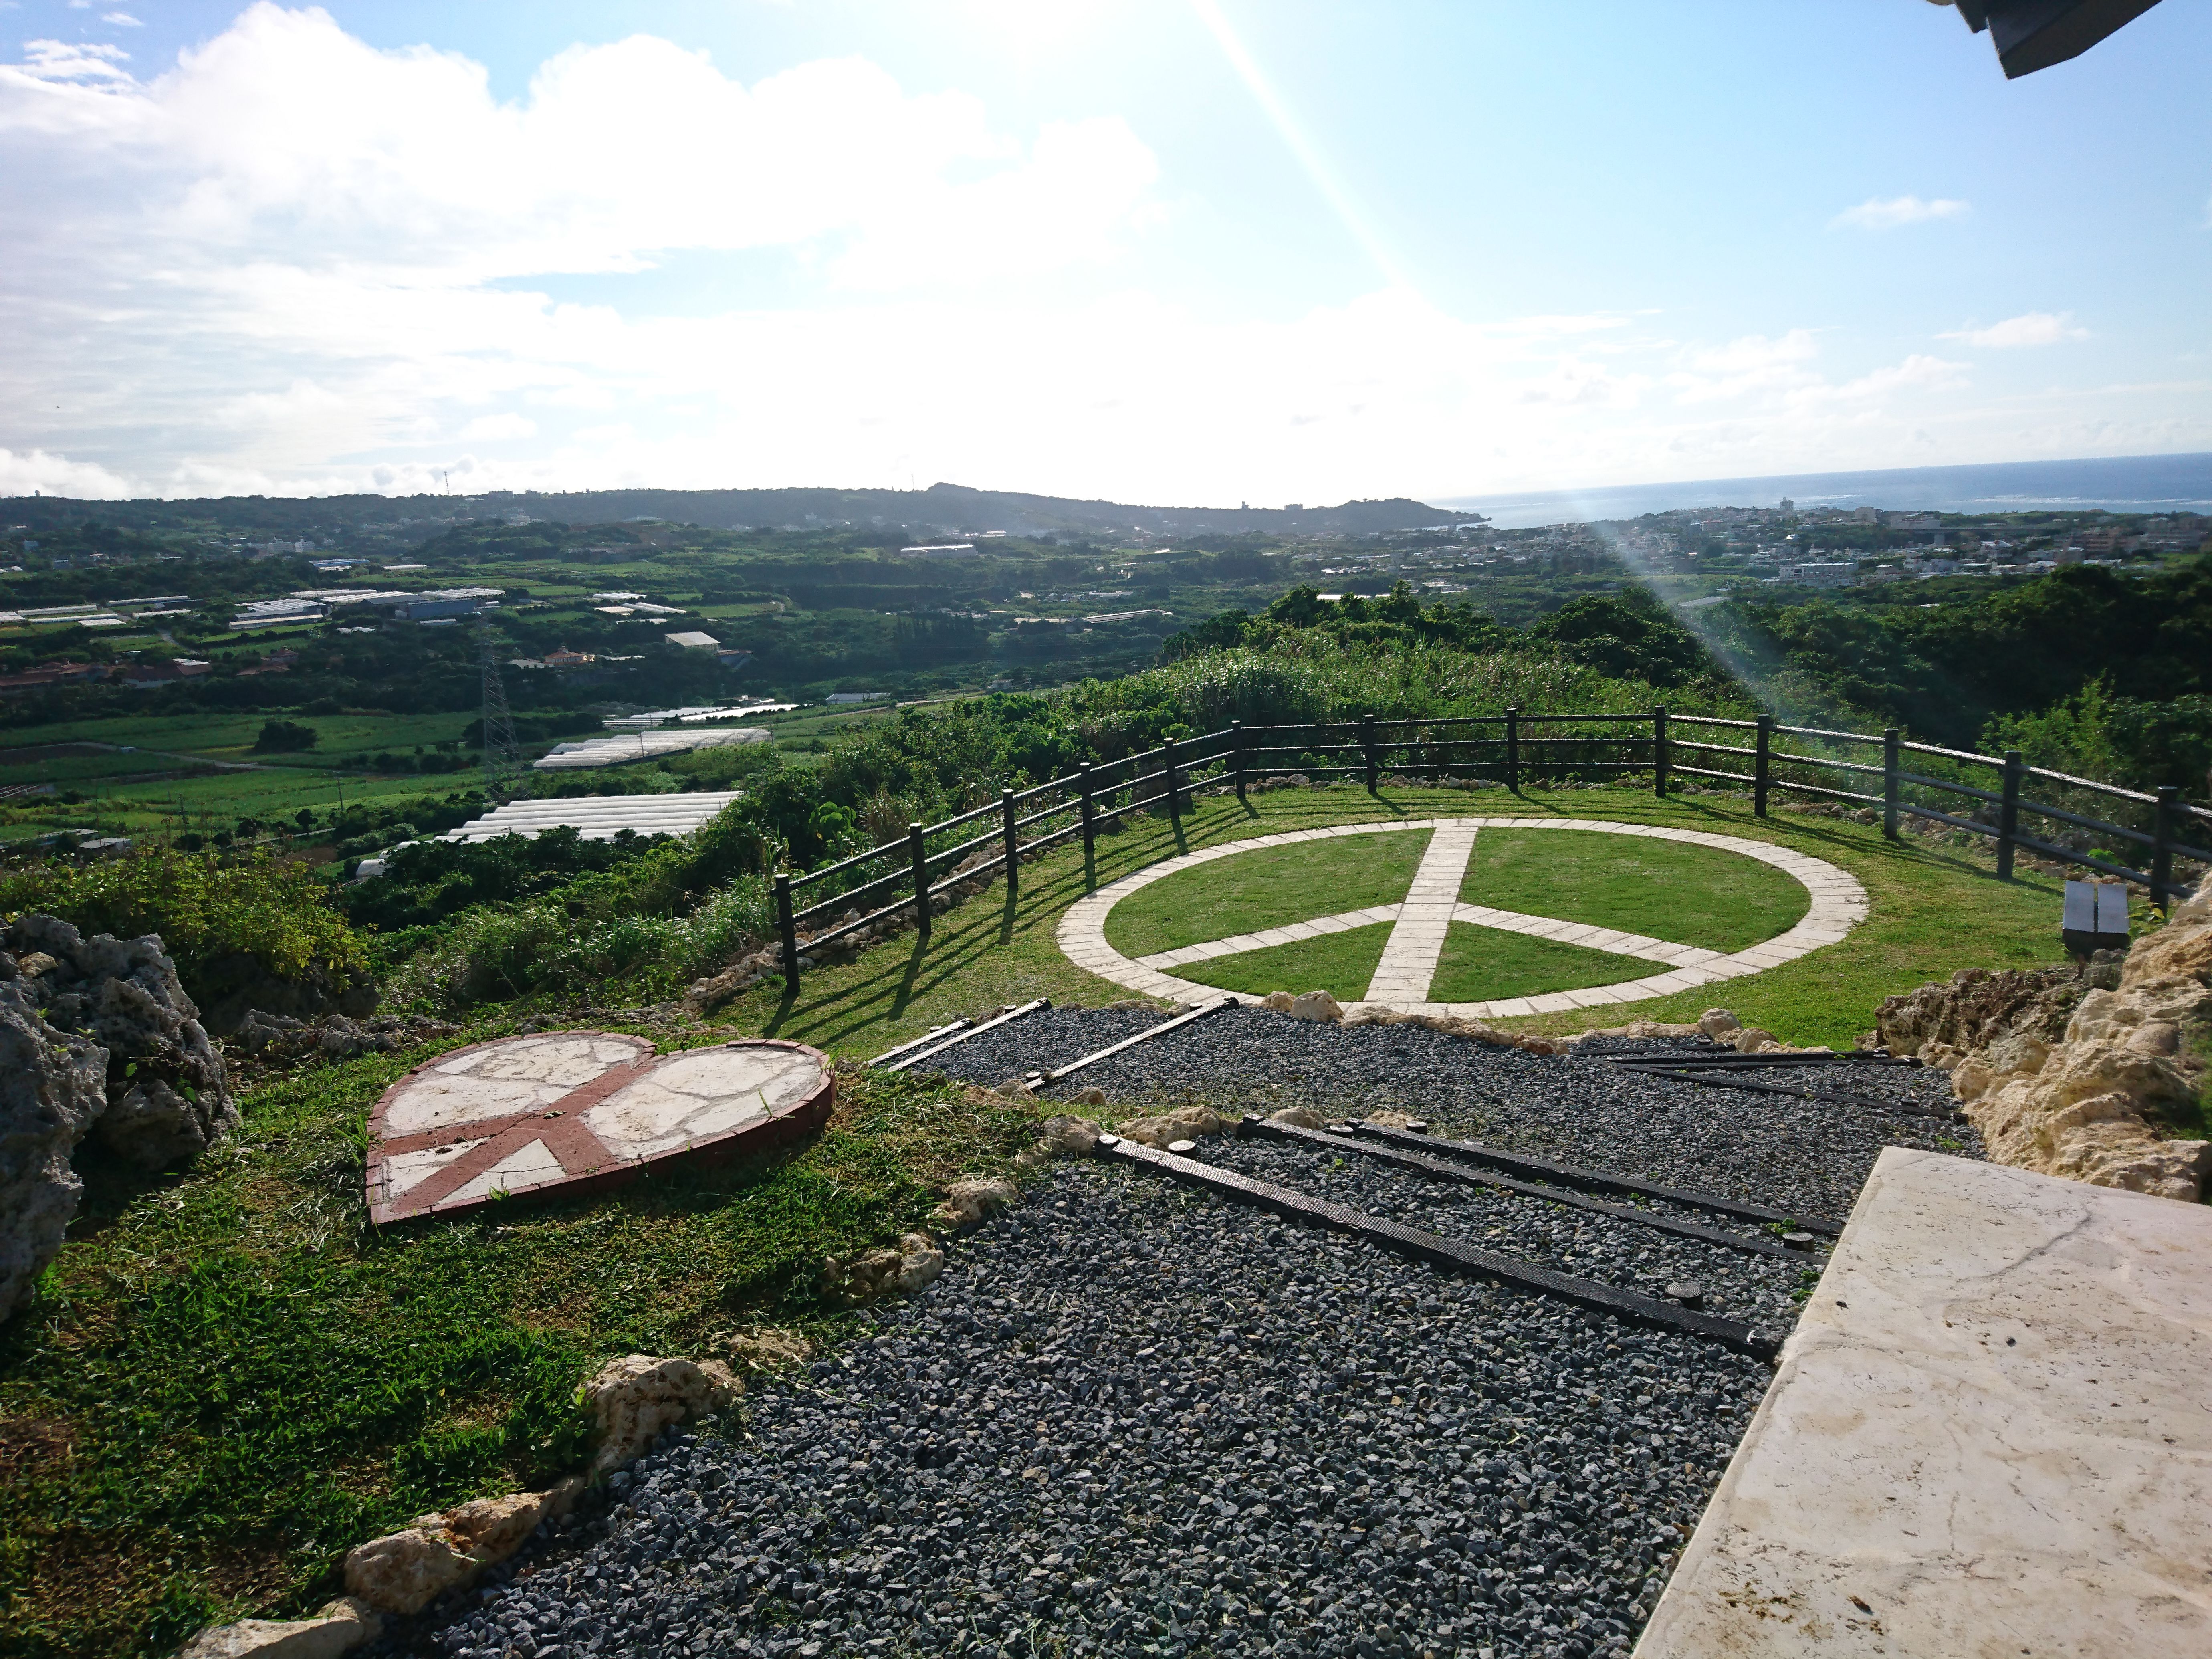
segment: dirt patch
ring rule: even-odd
[[[70,1460],[76,1437],[75,1427],[64,1419],[28,1417],[0,1419],[0,1486],[11,1486],[58,1474]]]

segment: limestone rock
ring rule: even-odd
[[[1948,982],[1927,983],[1905,994],[1887,999],[1876,1011],[1876,1029],[1880,1042],[1895,1055],[1922,1054],[1929,1043],[1938,1042],[1961,1053],[1985,1048],[2002,1036],[2021,1031],[2055,1044],[2063,1034],[2068,1018],[2085,988],[2071,969],[2060,968],[2038,970],[1960,969]]]
[[[1290,1013],[1292,1010],[1295,1000],[1291,994],[1285,990],[1278,990],[1268,993],[1263,1000],[1263,1006],[1272,1011],[1283,1013]]]
[[[404,1615],[416,1614],[440,1595],[471,1580],[485,1564],[470,1557],[433,1517],[425,1517],[431,1524],[422,1524],[365,1542],[348,1553],[343,1571],[348,1594],[385,1613]]]
[[[1047,1119],[1042,1126],[1043,1140],[1054,1152],[1070,1156],[1089,1156],[1095,1151],[1100,1131],[1096,1124],[1088,1120],[1069,1115],[1056,1115]]]
[[[21,981],[0,978],[0,1319],[5,1319],[24,1301],[36,1279],[59,1251],[82,1188],[70,1163],[75,1147],[106,1105],[104,1091],[105,1054],[94,1043],[53,1028],[43,1019]],[[0,972],[18,965],[0,953]]]
[[[11,953],[37,952],[54,960],[52,969],[21,982],[33,988],[49,1023],[89,1036],[106,1051],[106,1105],[95,1131],[104,1146],[139,1167],[155,1170],[188,1160],[236,1126],[239,1120],[222,1063],[157,935],[125,940],[102,934],[85,940],[74,927],[49,915],[21,916],[0,933],[0,943]]]
[[[1343,1018],[1343,1008],[1334,997],[1325,989],[1316,989],[1293,998],[1289,1012],[1293,1018],[1323,1023],[1339,1023]]]
[[[2190,1033],[2212,1019],[2212,902],[2202,896],[2176,906],[2164,927],[2136,941],[2112,987],[2089,989],[2073,1007],[2060,1040],[2046,1043],[2042,1034],[2015,1031],[1954,1060],[1953,1085],[1995,1160],[2051,1174],[2194,1202],[2212,1170],[2212,1142],[2163,1138],[2150,1116],[2191,1102],[2202,1085]],[[1923,1058],[1952,1058],[1954,1051],[1933,1040],[1922,1048]]]
[[[963,1177],[950,1184],[945,1200],[933,1216],[949,1227],[973,1226],[1014,1205],[1019,1194],[1012,1182],[1001,1177]]]
[[[607,1363],[583,1389],[584,1401],[593,1412],[601,1435],[601,1448],[593,1466],[596,1472],[613,1468],[635,1458],[666,1427],[720,1410],[742,1391],[742,1384],[720,1361],[630,1355]]]
[[[1107,1096],[1103,1089],[1094,1086],[1085,1089],[1073,1097],[1074,1103],[1091,1105],[1103,1105],[1107,1103]]]
[[[814,1347],[807,1339],[790,1331],[771,1328],[732,1337],[728,1345],[731,1362],[739,1371],[771,1372],[803,1364],[812,1357]]]
[[[291,1620],[249,1620],[207,1630],[181,1650],[179,1659],[332,1659],[374,1638],[381,1632],[382,1620],[377,1610],[364,1601],[349,1595],[331,1602],[311,1619]]]
[[[1740,1053],[1755,1054],[1778,1050],[1781,1046],[1771,1032],[1758,1027],[1740,1028],[1730,1035],[1729,1039]]]
[[[1708,1038],[1723,1040],[1741,1029],[1741,1022],[1727,1008],[1716,1007],[1705,1011],[1697,1024],[1698,1031]]]
[[[943,1272],[944,1254],[926,1234],[905,1234],[897,1249],[881,1249],[844,1257],[832,1256],[823,1264],[823,1291],[828,1297],[856,1304],[889,1293],[916,1293]]]
[[[1293,1106],[1279,1110],[1270,1115],[1267,1121],[1314,1130],[1324,1128],[1326,1121],[1317,1110],[1309,1106]]]
[[[1219,1116],[1208,1108],[1194,1105],[1179,1108],[1166,1115],[1134,1120],[1120,1126],[1117,1133],[1124,1139],[1163,1151],[1174,1140],[1188,1139],[1193,1139],[1221,1133],[1224,1125]]]

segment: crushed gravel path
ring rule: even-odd
[[[915,1298],[866,1313],[864,1339],[803,1372],[757,1388],[720,1423],[669,1437],[477,1588],[390,1630],[375,1651],[432,1659],[577,1659],[602,1655],[801,1659],[849,1655],[1280,1656],[1280,1659],[1623,1659],[1770,1377],[1765,1366],[1708,1341],[1642,1328],[1404,1260],[1366,1243],[1292,1224],[1118,1164],[1061,1163],[1013,1211],[950,1245],[945,1275]],[[1628,1074],[1593,1056],[1533,1057],[1410,1026],[1340,1029],[1237,1009],[1086,1071],[1055,1093],[1097,1085],[1124,1108],[1200,1101],[1230,1115],[1310,1103],[1333,1117],[1393,1109],[1430,1119],[1434,1132],[1841,1218],[1885,1142],[1980,1154],[1966,1126]],[[1775,1329],[1786,1326],[1813,1261],[1768,1261],[1544,1201],[1422,1177],[1334,1149],[1226,1138],[1202,1142],[1200,1157],[1487,1248],[1649,1292],[1693,1279],[1709,1310]],[[1042,1012],[947,1053],[939,1068],[987,1085],[1073,1059],[1160,1021],[1153,1008]],[[1940,1073],[1838,1069],[1812,1085],[1884,1100],[1944,1100]]]
[[[945,1276],[911,1302],[876,1310],[868,1338],[805,1376],[758,1389],[717,1429],[670,1437],[611,1493],[495,1573],[494,1583],[386,1638],[384,1651],[471,1659],[578,1659],[586,1655],[1099,1654],[1508,1656],[1623,1655],[1768,1379],[1765,1366],[1711,1343],[1645,1330],[1407,1262],[1364,1243],[1285,1225],[1136,1170],[1061,1164],[1023,1206],[954,1245]]]
[[[1147,1105],[1199,1102],[1234,1115],[1310,1103],[1327,1115],[1363,1115],[1389,1109],[1431,1120],[1436,1133],[1782,1207],[1844,1218],[1885,1143],[1981,1156],[1980,1140],[1967,1124],[1626,1073],[1589,1050],[1570,1057],[1531,1055],[1412,1025],[1332,1027],[1254,1008],[1232,1008],[1085,1069],[1050,1092],[1061,1100],[1096,1085],[1114,1103]],[[1157,1010],[1126,1008],[1044,1011],[945,1052],[931,1068],[991,1087],[1029,1070],[1060,1066],[1161,1021]],[[1948,1078],[1930,1070],[1824,1067],[1810,1078],[1762,1070],[1761,1079],[1869,1099],[1949,1105]],[[1610,1052],[1673,1050],[1680,1043],[1618,1040],[1603,1046]]]

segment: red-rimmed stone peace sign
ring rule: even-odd
[[[654,1164],[755,1151],[812,1132],[825,1120],[835,1100],[829,1057],[805,1045],[770,1039],[746,1040],[661,1056],[644,1038],[597,1031],[562,1031],[499,1040],[456,1050],[417,1067],[386,1091],[370,1115],[366,1189],[372,1220],[380,1224],[429,1214],[450,1214],[522,1194],[589,1190],[628,1180]]]

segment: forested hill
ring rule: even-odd
[[[190,501],[79,501],[57,497],[9,498],[0,501],[9,519],[37,529],[88,516],[132,527],[202,517],[276,533],[306,534],[323,526],[448,518],[459,511],[471,517],[527,516],[572,525],[609,524],[647,518],[714,528],[903,527],[919,534],[1001,531],[1010,534],[1239,533],[1255,532],[1310,536],[1368,534],[1480,519],[1404,498],[1349,501],[1333,507],[1214,508],[1147,506],[981,489],[940,483],[921,490],[817,489],[679,490],[649,489],[550,494],[501,491],[470,495],[220,498]]]

